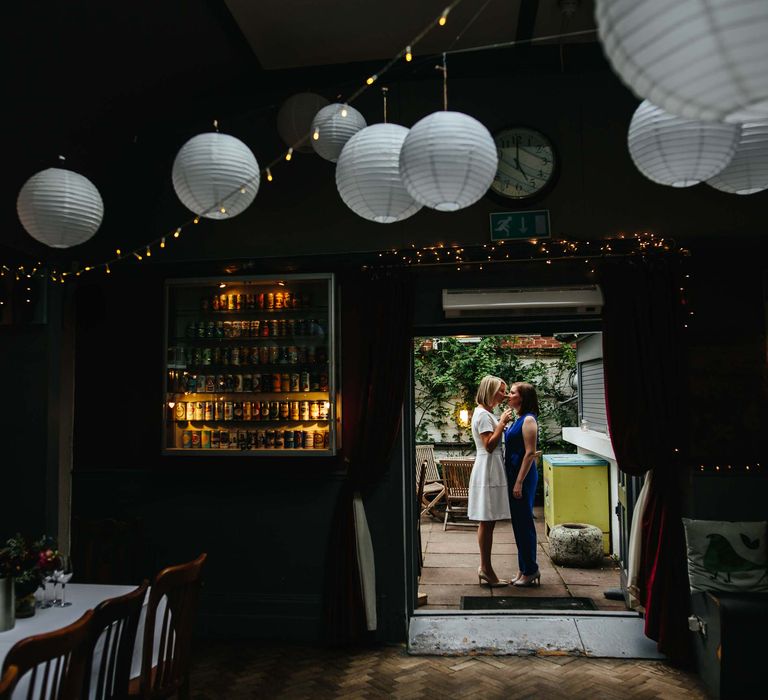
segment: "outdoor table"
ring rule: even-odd
[[[31,636],[56,630],[68,625],[80,618],[87,610],[93,609],[104,600],[126,594],[136,588],[136,586],[84,584],[66,584],[66,599],[73,604],[66,607],[38,608],[33,617],[17,619],[13,629],[0,633],[0,670],[7,654],[17,641]],[[143,636],[147,602],[150,596],[147,591],[139,621],[131,668],[131,677],[136,677],[140,674]],[[91,688],[93,688],[97,678],[100,659],[103,643],[101,639],[97,644],[94,653]],[[12,698],[22,697],[29,682],[26,675],[17,686]],[[161,623],[163,616],[164,600],[158,607],[156,627]],[[157,633],[155,639],[155,646],[159,645]]]

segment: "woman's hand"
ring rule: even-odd
[[[512,420],[513,415],[513,411],[510,409],[506,409],[502,414],[500,418],[500,423],[501,421],[502,426],[506,427]]]
[[[512,494],[515,499],[521,499],[522,497],[522,484],[518,482],[515,482]]]

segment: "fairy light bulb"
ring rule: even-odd
[[[369,77],[368,77],[366,81],[367,86],[368,85],[372,85],[377,79],[378,77],[377,75],[373,75]]]
[[[219,210],[221,214],[226,214],[226,208],[222,206]]]
[[[266,171],[268,181],[271,182],[273,181],[273,177],[270,169],[268,167]]]
[[[289,148],[286,154],[285,159],[287,161],[291,161],[293,153],[293,147],[289,147]]]
[[[411,46],[407,46],[406,48],[405,57],[406,62],[411,62],[413,57],[412,54]]]
[[[193,219],[193,224],[199,224],[200,220],[200,218],[201,217],[197,216]]]
[[[137,259],[137,260],[141,261],[143,259],[141,255],[136,251],[134,251],[133,254]]]
[[[149,246],[147,246],[146,251],[146,256],[149,257],[151,256],[151,251]]]
[[[446,7],[448,8],[445,8],[441,15],[441,16],[438,21],[439,26],[445,26],[449,12],[450,12],[450,7]]]
[[[111,270],[108,263],[106,265],[106,274],[111,274]]]
[[[317,141],[319,138],[320,134],[319,129],[315,129],[312,135],[313,140]]]
[[[166,244],[165,237],[162,237],[160,243],[160,247],[161,249],[165,248]]]
[[[117,248],[119,249],[116,249],[116,254],[119,258],[121,255],[121,249]]]
[[[343,106],[340,112],[340,116],[345,119],[348,115],[348,111],[346,107],[347,106]]]

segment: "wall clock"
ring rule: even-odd
[[[534,198],[549,188],[554,182],[557,163],[555,149],[548,137],[535,129],[519,126],[504,128],[493,136],[498,150],[499,164],[490,191],[503,197],[515,200],[524,200]]]

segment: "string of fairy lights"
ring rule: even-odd
[[[752,462],[750,463],[722,463],[698,464],[695,470],[699,473],[710,475],[750,475],[761,476],[765,474],[765,467],[759,462]]]
[[[103,261],[85,265],[76,270],[66,270],[47,267],[40,261],[33,265],[10,265],[0,264],[0,278],[11,274],[17,282],[37,276],[48,276],[52,282],[64,283],[69,279],[94,271],[103,270],[105,274],[112,274],[112,268],[116,263],[128,261],[140,262],[153,256],[153,251],[163,250],[173,241],[179,238],[185,230],[201,223],[201,215],[195,215],[171,229],[169,233],[164,234],[134,248],[124,249],[118,247],[111,258]],[[397,63],[401,60],[412,62],[414,49],[418,44],[433,28],[446,26],[449,14],[464,0],[453,0],[390,60],[375,73],[368,76],[364,81],[342,104],[341,115],[345,116],[345,106],[350,104],[369,88]],[[306,135],[289,146],[266,165],[260,172],[270,183],[274,181],[273,169],[279,164],[290,163],[297,148],[306,142],[310,135]],[[224,212],[223,204],[238,192],[230,192],[203,214],[217,209]],[[242,183],[238,189],[242,192],[255,178]],[[316,129],[310,137],[316,139],[319,135]],[[218,124],[214,121],[214,128],[218,131]]]
[[[472,271],[482,271],[491,265],[537,261],[549,265],[559,262],[582,262],[588,269],[586,274],[593,275],[596,271],[596,264],[601,259],[616,257],[659,255],[676,255],[687,259],[691,254],[687,248],[677,246],[674,240],[662,237],[650,232],[628,235],[621,233],[615,236],[594,240],[542,239],[514,240],[501,240],[474,246],[438,243],[420,247],[413,244],[407,247],[379,252],[377,264],[366,267],[399,267],[408,266],[453,268],[457,273]],[[695,315],[688,296],[688,287],[691,277],[690,272],[685,271],[681,273],[678,299],[681,309],[681,323],[684,330],[690,329]]]
[[[156,237],[136,247],[114,248],[114,255],[103,261],[82,265],[70,262],[59,265],[44,264],[41,260],[31,264],[0,264],[0,276],[23,282],[35,277],[48,277],[50,281],[64,283],[68,280],[95,271],[102,271],[109,276],[115,264],[131,262],[139,263],[166,249],[168,245],[180,238],[183,232],[201,223],[201,217],[210,211],[217,210],[224,212],[223,203],[236,194],[236,190],[229,193],[202,214],[193,216],[169,229],[167,233]],[[447,6],[400,50],[397,54],[374,73],[368,76],[345,100],[341,100],[341,113],[343,117],[347,106],[352,103],[400,61],[412,63],[415,48],[430,31],[437,27],[446,27],[450,14],[463,0],[452,0]],[[452,48],[466,30],[488,6],[486,1],[458,33],[443,55],[443,76],[445,84],[445,56],[476,51],[482,51],[568,38],[592,33],[596,30],[580,31],[459,49]],[[312,134],[308,134],[289,146],[259,171],[269,184],[274,181],[273,171],[278,165],[291,163],[295,150],[310,138],[317,140],[319,135],[316,129]],[[243,194],[252,180],[242,182],[238,188]],[[425,246],[422,251],[430,250],[433,246]],[[382,88],[385,101],[387,88]],[[218,132],[218,124],[214,120],[214,128]],[[70,269],[62,268],[66,264]]]

